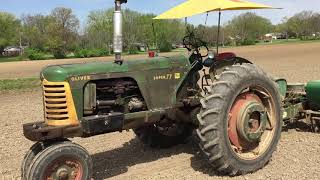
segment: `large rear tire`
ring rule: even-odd
[[[222,73],[217,81],[212,85],[210,93],[206,97],[201,100],[202,108],[198,115],[199,127],[196,132],[200,141],[200,147],[208,160],[218,173],[232,176],[249,173],[253,172],[263,167],[270,159],[277,145],[280,138],[282,122],[281,113],[281,102],[277,87],[274,81],[258,67],[252,64],[243,64],[241,65],[234,65],[228,68]]]

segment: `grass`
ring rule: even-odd
[[[277,39],[279,40],[274,40],[271,42],[260,42],[255,45],[269,45],[284,44],[300,43],[305,43],[320,42],[320,40],[308,40],[292,39],[287,39],[289,40],[283,39]]]
[[[291,39],[287,39],[289,40],[284,39],[280,39],[278,40],[274,40],[271,42],[264,42],[262,41],[255,44],[256,45],[269,45],[286,44],[290,44],[295,43],[293,44],[303,43],[307,43],[320,42],[320,40],[309,40]],[[4,57],[0,56],[0,63],[7,62],[11,62],[24,61],[29,59],[23,56],[9,57]],[[54,59],[54,56],[51,54],[46,54],[43,60]],[[172,52],[183,52],[186,50],[183,48],[176,48],[178,49],[173,49]],[[67,54],[67,57],[64,59],[76,58],[73,53],[69,53],[71,54]],[[238,47],[242,47],[240,46],[223,46],[225,47],[220,46],[220,48],[225,48]],[[146,54],[149,52],[138,52],[135,54]],[[132,55],[134,54],[129,54],[129,52],[124,52],[123,55]],[[110,56],[112,55],[108,55],[106,56]],[[252,45],[250,46],[255,46],[253,45]],[[34,61],[36,61],[35,59]]]
[[[142,54],[146,54],[149,52],[144,52],[140,51],[142,52],[138,51],[136,52],[132,54],[131,54],[128,52],[124,52],[121,54],[126,55],[137,55]],[[110,55],[105,55],[107,56],[111,56],[114,54],[108,54]]]
[[[3,91],[21,90],[30,90],[35,89],[39,87],[40,87],[40,82],[39,78],[19,78],[17,79],[0,79],[0,92]]]
[[[25,57],[21,56],[10,57],[6,57],[0,56],[0,63],[5,62],[13,62],[27,60]]]
[[[231,46],[227,46],[229,45],[223,46],[218,47],[221,48],[226,48],[239,47],[254,46],[258,45],[256,46],[263,45],[272,45],[287,44],[291,44],[308,43],[319,43],[320,41],[320,40],[308,40],[292,39],[287,39],[289,40],[283,39],[279,39],[277,40],[273,40],[271,44],[271,42],[267,42],[261,41],[253,45],[247,45]]]
[[[177,49],[173,49],[172,52],[185,52],[187,50],[184,48],[175,48]]]

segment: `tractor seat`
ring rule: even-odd
[[[226,52],[222,53],[218,53],[220,54],[216,55],[215,60],[222,60],[231,59],[236,57],[236,54],[231,52]]]

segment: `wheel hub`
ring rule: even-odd
[[[64,160],[60,159],[62,160],[57,161],[47,168],[46,172],[47,176],[47,180],[57,179],[60,180],[70,180],[68,179],[75,180],[80,180],[82,177],[82,167],[80,163],[76,161],[72,160]]]
[[[266,113],[262,104],[261,103],[250,100],[247,103],[243,104],[242,108],[239,113],[237,119],[237,131],[242,138],[249,142],[254,142],[259,140],[265,128],[267,120],[266,117]]]
[[[58,169],[56,174],[58,175],[59,180],[67,180],[69,176],[68,171],[66,168],[60,168]]]
[[[255,144],[260,141],[261,136],[266,128],[267,121],[268,119],[266,111],[264,106],[262,103],[260,98],[256,95],[252,93],[245,93],[236,98],[234,103],[229,114],[229,123],[228,130],[229,138],[233,145],[235,145],[239,150],[251,148]]]

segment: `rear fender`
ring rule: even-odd
[[[234,56],[236,57],[224,59],[219,60],[215,60],[211,67],[210,67],[209,71],[210,75],[218,75],[222,73],[226,67],[231,66],[236,64],[240,64],[247,63],[251,64],[253,63],[244,58],[238,57]]]

